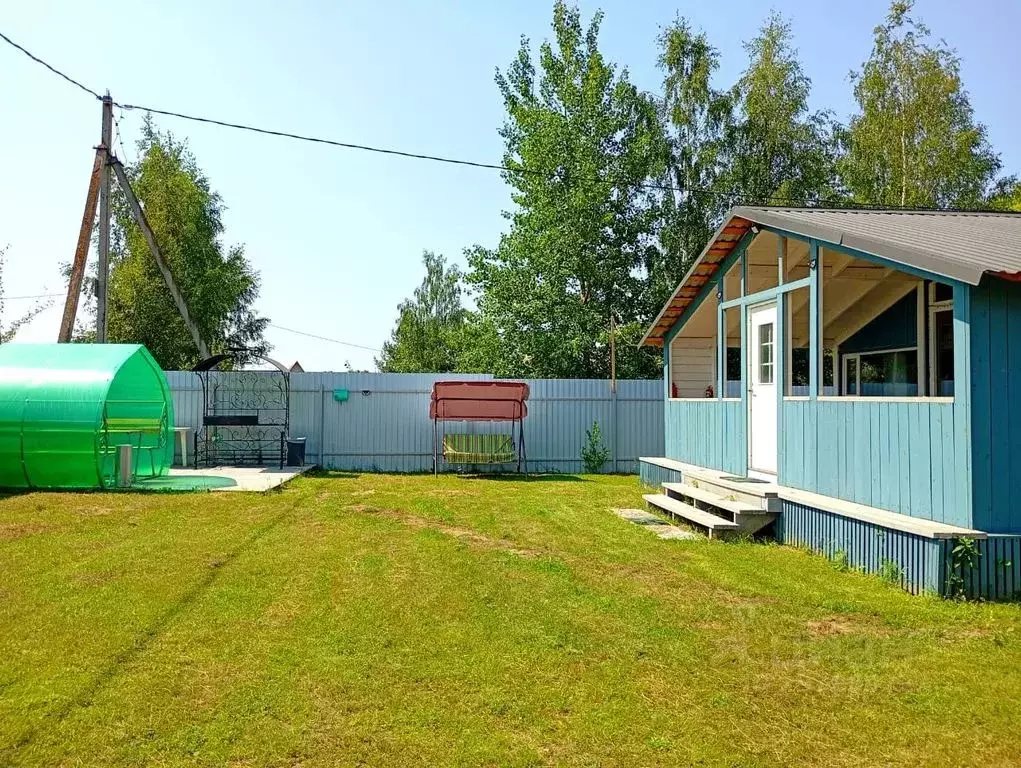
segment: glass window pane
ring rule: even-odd
[[[936,389],[935,396],[954,396],[954,362],[953,339],[953,311],[941,311],[934,314],[935,354],[934,364],[936,383]]]
[[[914,396],[918,394],[917,377],[917,354],[915,350],[861,354],[860,363],[861,394],[865,396]]]
[[[774,341],[773,334],[774,327],[772,323],[767,323],[759,326],[758,334],[759,358],[759,384],[773,384],[773,365],[774,361],[773,350],[773,345]]]
[[[846,394],[851,395],[858,395],[858,362],[857,358],[847,358],[846,362],[847,370]]]
[[[933,298],[935,302],[952,301],[953,297],[953,291],[952,286],[937,282],[933,284]]]

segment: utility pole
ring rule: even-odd
[[[99,207],[98,260],[97,296],[97,316],[96,339],[97,343],[105,343],[107,339],[108,277],[109,269],[110,223],[110,208],[109,204],[110,188],[110,164],[109,159],[112,140],[113,102],[108,90],[102,101],[102,128],[99,152],[101,157]]]
[[[616,393],[616,376],[615,353],[615,317],[611,308],[609,320],[609,341],[610,363],[610,389],[611,393]]]

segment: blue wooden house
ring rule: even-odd
[[[734,207],[641,341],[664,349],[666,456],[641,459],[642,480],[662,492],[646,495],[647,501],[714,534],[771,532],[782,542],[805,545],[854,566],[895,576],[911,591],[960,592],[1000,599],[1021,593],[1021,214],[1011,214]]]

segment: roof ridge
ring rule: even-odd
[[[1021,217],[1021,211],[986,209],[932,209],[848,207],[774,206],[759,205],[757,206],[736,206],[736,209],[743,209],[770,211],[778,212],[782,211],[814,213],[829,213],[905,215],[936,216],[966,216],[989,217],[1007,217],[1012,218]]]

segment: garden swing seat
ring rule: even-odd
[[[452,464],[469,464],[474,465],[511,463],[516,461],[517,455],[512,434],[443,434],[443,457],[446,462]]]
[[[433,471],[438,474],[441,461],[450,466],[467,466],[509,464],[517,463],[517,471],[527,471],[524,428],[529,390],[527,383],[495,380],[434,382],[429,414],[433,422]],[[474,434],[441,430],[440,422],[501,422],[510,426],[510,432]]]

